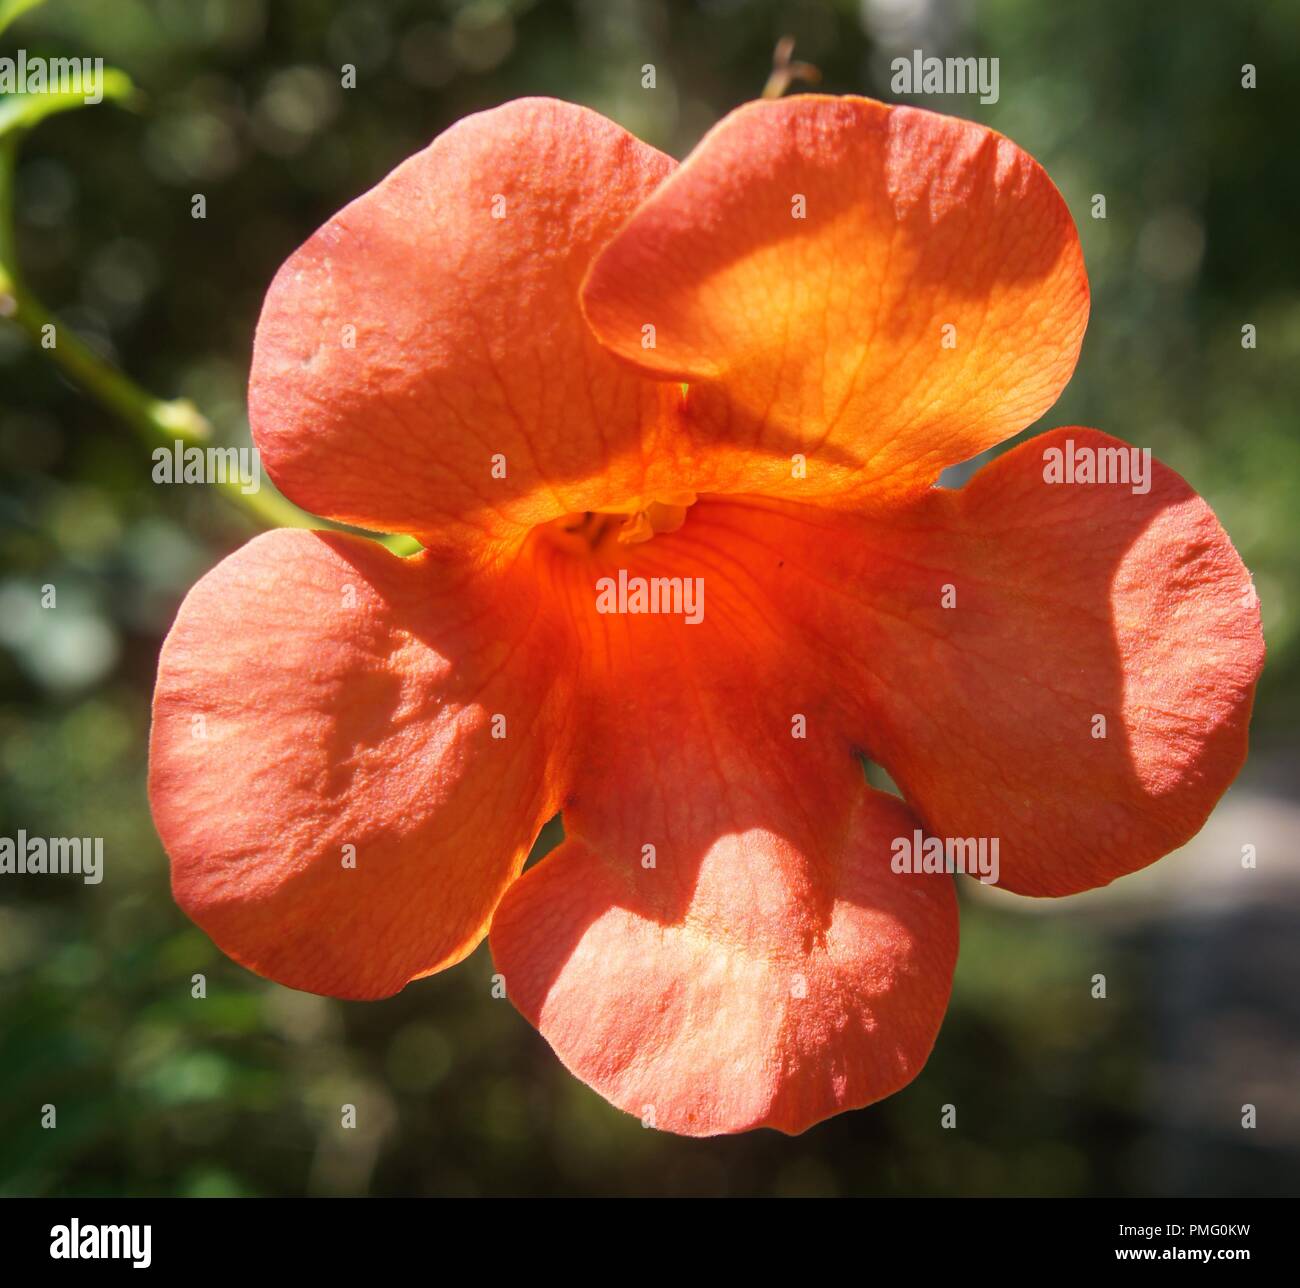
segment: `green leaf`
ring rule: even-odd
[[[11,23],[24,13],[45,2],[43,0],[0,0],[0,34],[4,31]]]
[[[0,98],[0,137],[12,130],[30,128],[49,115],[92,105],[84,93],[66,91],[7,95]],[[128,74],[113,68],[104,68],[101,75],[96,78],[95,90],[102,93],[102,98],[120,101],[129,98],[135,89]],[[0,6],[7,1],[0,0]]]

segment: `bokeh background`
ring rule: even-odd
[[[491,999],[486,945],[466,965],[372,1005],[328,1001],[261,981],[225,959],[173,904],[144,792],[148,706],[158,645],[187,586],[257,528],[248,515],[204,487],[155,487],[147,446],[63,376],[17,326],[0,318],[0,834],[104,836],[106,880],[0,877],[0,1194],[1294,1194],[1300,1186],[1300,820],[1296,550],[1300,540],[1300,295],[1294,123],[1300,113],[1300,6],[1276,1],[1183,4],[775,0],[49,0],[0,36],[0,54],[99,55],[134,78],[137,98],[51,117],[23,141],[14,200],[19,256],[29,286],[97,349],[158,395],[191,397],[227,444],[247,443],[243,388],[261,296],[281,260],[327,216],[460,116],[522,94],[552,94],[590,105],[680,157],[723,112],[762,90],[777,37],[791,33],[830,91],[890,97],[889,58],[910,50],[1000,58],[1000,101],[909,99],[998,127],[1044,162],[1079,222],[1094,292],[1092,322],[1074,383],[1040,425],[1093,424],[1153,450],[1210,500],[1257,579],[1270,652],[1256,707],[1251,761],[1204,831],[1183,853],[1099,893],[1044,903],[963,887],[962,949],[950,1014],[926,1070],[903,1094],[790,1139],[768,1132],[698,1143],[644,1130],[571,1078],[508,1003]],[[340,1129],[341,1103],[358,1105],[362,1128]],[[57,585],[58,611],[40,609],[39,587]],[[190,999],[192,973],[208,975],[208,999]],[[190,218],[192,193],[207,194],[208,219]],[[940,1129],[940,1106],[957,1105],[957,1130]],[[58,1105],[58,1129],[40,1129],[45,1102]],[[1259,868],[1242,871],[1241,845],[1257,846]],[[358,88],[340,88],[341,64],[357,66]],[[1241,88],[1242,63],[1258,66],[1258,88]],[[1241,1128],[1242,1104],[1257,1105],[1258,1127]],[[657,65],[657,89],[640,88],[645,62]],[[1090,996],[1095,972],[1108,977],[1107,1000]],[[1242,350],[1243,324],[1258,327],[1258,348]],[[1105,221],[1090,217],[1095,193],[1107,197]]]

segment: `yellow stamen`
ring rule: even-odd
[[[694,492],[681,491],[650,499],[636,498],[615,510],[582,512],[565,516],[551,524],[551,531],[560,543],[578,549],[595,549],[611,535],[615,525],[622,521],[617,531],[617,541],[623,545],[641,544],[657,535],[676,532],[685,522],[687,511],[697,498]]]

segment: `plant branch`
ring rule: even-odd
[[[22,283],[17,268],[13,194],[19,129],[0,136],[0,316],[16,323],[67,375],[134,430],[146,443],[171,445],[178,440],[188,445],[204,444],[211,440],[211,426],[195,405],[188,399],[165,400],[154,397],[96,352],[70,326],[58,321]],[[245,492],[237,478],[226,478],[213,484],[223,496],[267,526],[308,528],[335,527],[305,512],[275,491]],[[398,555],[408,555],[421,548],[413,539],[402,536],[374,537]]]

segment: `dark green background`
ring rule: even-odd
[[[142,91],[132,110],[106,104],[48,120],[25,142],[17,181],[24,275],[45,301],[150,390],[194,398],[226,442],[247,442],[243,403],[251,336],[264,290],[282,259],[326,217],[459,116],[522,94],[552,94],[590,105],[680,157],[723,112],[762,90],[776,37],[791,32],[830,90],[890,97],[888,59],[899,49],[999,57],[1001,101],[911,100],[976,118],[1007,133],[1046,164],[1079,221],[1093,288],[1092,319],[1078,374],[1042,425],[1089,423],[1153,450],[1210,500],[1257,578],[1270,652],[1256,710],[1252,763],[1194,850],[1108,891],[1043,910],[1011,896],[963,900],[962,949],[951,1010],[928,1068],[903,1094],[790,1139],[768,1132],[698,1143],[646,1131],[571,1078],[509,1004],[489,998],[487,952],[384,1003],[344,1004],[259,981],[222,957],[173,905],[143,792],[148,705],[158,644],[187,585],[255,530],[245,516],[205,489],[154,487],[147,448],[59,375],[12,323],[0,326],[0,834],[103,835],[109,857],[104,884],[6,876],[0,886],[0,1193],[1218,1194],[1295,1193],[1300,1175],[1297,805],[1297,535],[1300,531],[1298,197],[1294,126],[1300,97],[1300,5],[1288,3],[745,3],[236,0],[52,0],[0,37],[0,53],[89,54],[126,69]],[[1246,841],[1260,846],[1260,872],[1242,876],[1236,856]],[[57,614],[32,608],[43,583],[59,586]],[[359,1106],[361,1128],[339,1129],[341,1103]],[[208,975],[208,1000],[190,1000],[194,971]],[[1093,972],[1107,974],[1108,1000],[1089,997]],[[358,88],[339,89],[341,64],[357,65]],[[1240,1128],[1242,1103],[1258,1104],[1259,1127]],[[57,1130],[39,1128],[44,1102],[58,1105]],[[207,194],[208,219],[190,218],[192,193]],[[957,1130],[939,1129],[943,1104],[958,1106]],[[1258,89],[1240,88],[1245,62],[1258,65]],[[1090,218],[1092,194],[1106,194],[1107,220]],[[1245,322],[1258,326],[1258,349],[1239,346]],[[645,62],[657,65],[658,88],[640,88]]]

